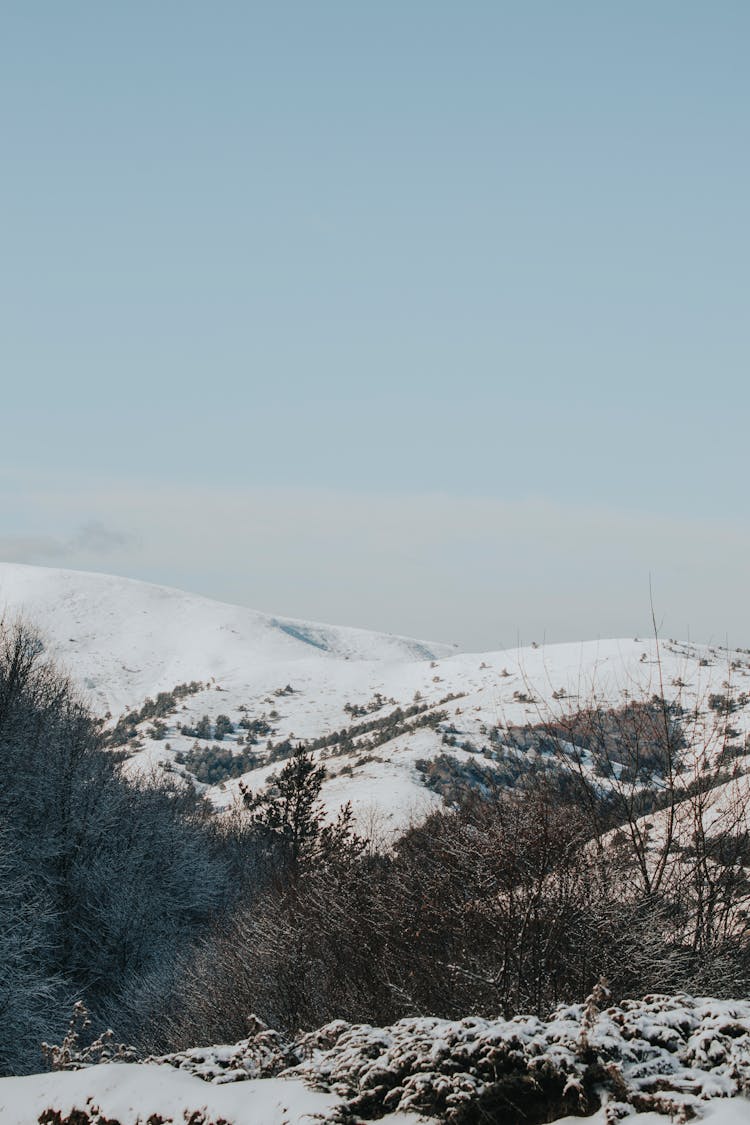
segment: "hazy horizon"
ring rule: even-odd
[[[0,560],[113,574],[175,587],[272,614],[353,626],[456,644],[464,651],[489,651],[534,642],[547,643],[652,635],[651,593],[660,636],[745,648],[750,640],[745,607],[735,614],[731,599],[741,580],[750,542],[725,522],[706,523],[684,529],[674,521],[629,519],[599,511],[559,509],[541,503],[512,506],[453,497],[374,498],[365,506],[360,495],[330,496],[282,493],[226,498],[220,506],[213,497],[203,497],[203,535],[197,535],[179,494],[163,492],[153,495],[145,513],[142,497],[137,502],[149,529],[148,540],[96,519],[60,535],[0,536]],[[574,534],[594,564],[610,568],[598,590],[587,589],[574,555],[551,583],[545,581],[544,535]],[[696,608],[689,601],[719,550],[724,553],[723,573],[734,572],[726,588],[711,589],[712,601]],[[110,487],[88,499],[88,510],[107,514],[134,504]],[[505,567],[506,589],[498,592],[492,563],[503,551],[509,535],[519,543]],[[216,566],[213,545],[223,533],[233,566]],[[381,566],[370,574],[369,600],[358,577],[374,552]],[[636,562],[646,552],[656,563],[654,574],[641,575]],[[305,554],[323,556],[327,565],[305,570]],[[685,553],[681,570],[670,564],[675,541]],[[351,528],[346,551],[335,535],[344,523]],[[61,530],[61,494],[49,503]],[[536,605],[522,617],[519,590]],[[252,532],[259,524],[267,531],[259,543]],[[231,522],[240,512],[252,525]],[[688,616],[680,620],[679,605],[688,606]],[[471,587],[460,578],[469,573],[475,581]],[[387,543],[381,537],[386,525],[391,533]],[[160,511],[171,512],[171,518],[159,520]],[[566,597],[558,593],[567,580]]]

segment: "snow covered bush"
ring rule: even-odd
[[[114,1042],[114,1032],[110,1029],[103,1031],[93,1040],[89,1035],[86,1042],[82,1042],[81,1037],[92,1027],[88,1012],[82,1001],[78,1001],[74,1006],[67,1032],[60,1045],[51,1045],[45,1042],[41,1044],[42,1054],[52,1070],[77,1070],[92,1065],[112,1061],[128,1062],[137,1060],[137,1053],[134,1048]]]
[[[582,1004],[560,1007],[547,1021],[531,1015],[506,1020],[472,1017],[451,1021],[425,1017],[405,1019],[385,1028],[337,1021],[288,1042],[259,1024],[254,1035],[233,1046],[188,1051],[158,1060],[217,1084],[266,1076],[303,1077],[314,1087],[335,1092],[343,1101],[337,1120],[374,1120],[392,1111],[417,1111],[457,1125],[494,1121],[499,1125],[517,1125],[520,1106],[527,1125],[539,1125],[566,1114],[586,1115],[605,1102],[612,1123],[634,1110],[653,1110],[691,1119],[707,1099],[732,1096],[750,1091],[750,1002],[656,995],[600,1009],[607,995],[600,987]]]

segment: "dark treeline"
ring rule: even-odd
[[[560,1002],[583,997],[603,975],[617,998],[653,992],[695,991],[723,995],[745,994],[750,976],[750,961],[745,920],[740,934],[734,930],[747,884],[744,874],[736,875],[735,850],[723,865],[724,886],[704,924],[703,941],[697,939],[693,888],[685,886],[689,874],[652,894],[637,886],[630,850],[620,842],[607,859],[591,846],[590,823],[579,807],[561,804],[544,787],[527,792],[468,802],[458,810],[438,811],[399,840],[394,852],[384,856],[350,844],[303,863],[294,877],[270,888],[248,909],[241,908],[223,921],[181,974],[171,1010],[162,1018],[153,1048],[235,1040],[245,1036],[250,1011],[287,1032],[318,1026],[334,1018],[384,1025],[406,1015],[427,1014],[458,1018],[470,1014],[548,1013]]]
[[[658,702],[615,710],[590,706],[575,717],[516,733],[516,740],[543,739],[545,768],[530,769],[514,790],[471,793],[412,828],[385,850],[356,835],[348,808],[331,824],[319,799],[325,768],[299,747],[260,796],[245,790],[243,815],[216,818],[192,792],[162,779],[136,784],[122,776],[120,756],[104,745],[102,728],[45,658],[32,632],[20,627],[4,631],[0,647],[0,1066],[4,1072],[39,1068],[39,1041],[60,1036],[74,1002],[82,999],[92,1014],[92,1036],[107,1026],[144,1053],[243,1038],[252,1013],[286,1033],[316,1027],[334,1018],[386,1025],[405,1015],[545,1014],[561,1001],[580,999],[605,975],[615,997],[680,990],[727,995],[746,993],[750,982],[746,868],[750,855],[741,790],[725,802],[719,827],[710,800],[727,757],[706,742],[689,779],[679,772],[686,748],[698,737],[674,709]],[[643,780],[657,765],[659,805],[644,823]],[[598,764],[593,775],[570,749],[575,740]]]

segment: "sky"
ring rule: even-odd
[[[660,626],[670,635],[750,645],[748,489],[750,201],[750,6],[743,2],[555,0],[419,0],[255,2],[6,0],[0,14],[0,559],[117,573],[174,585],[267,611],[441,639],[471,648],[644,633],[650,620],[649,582]]]

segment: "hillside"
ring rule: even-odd
[[[731,699],[731,737],[736,754],[743,753],[748,724],[747,688],[750,677],[749,653],[650,639],[622,639],[473,654],[457,653],[448,645],[271,616],[163,587],[103,575],[0,563],[0,606],[8,617],[20,615],[40,628],[51,656],[63,666],[117,733],[112,738],[128,752],[131,770],[161,765],[198,778],[219,808],[232,802],[241,776],[253,789],[263,784],[293,743],[302,739],[325,758],[329,776],[324,795],[331,808],[351,799],[360,821],[384,820],[390,830],[440,801],[462,771],[473,781],[512,775],[520,751],[504,751],[499,733],[586,705],[594,697],[615,707],[630,699],[662,695],[711,718],[721,699]],[[538,752],[530,744],[524,756],[532,761]]]

